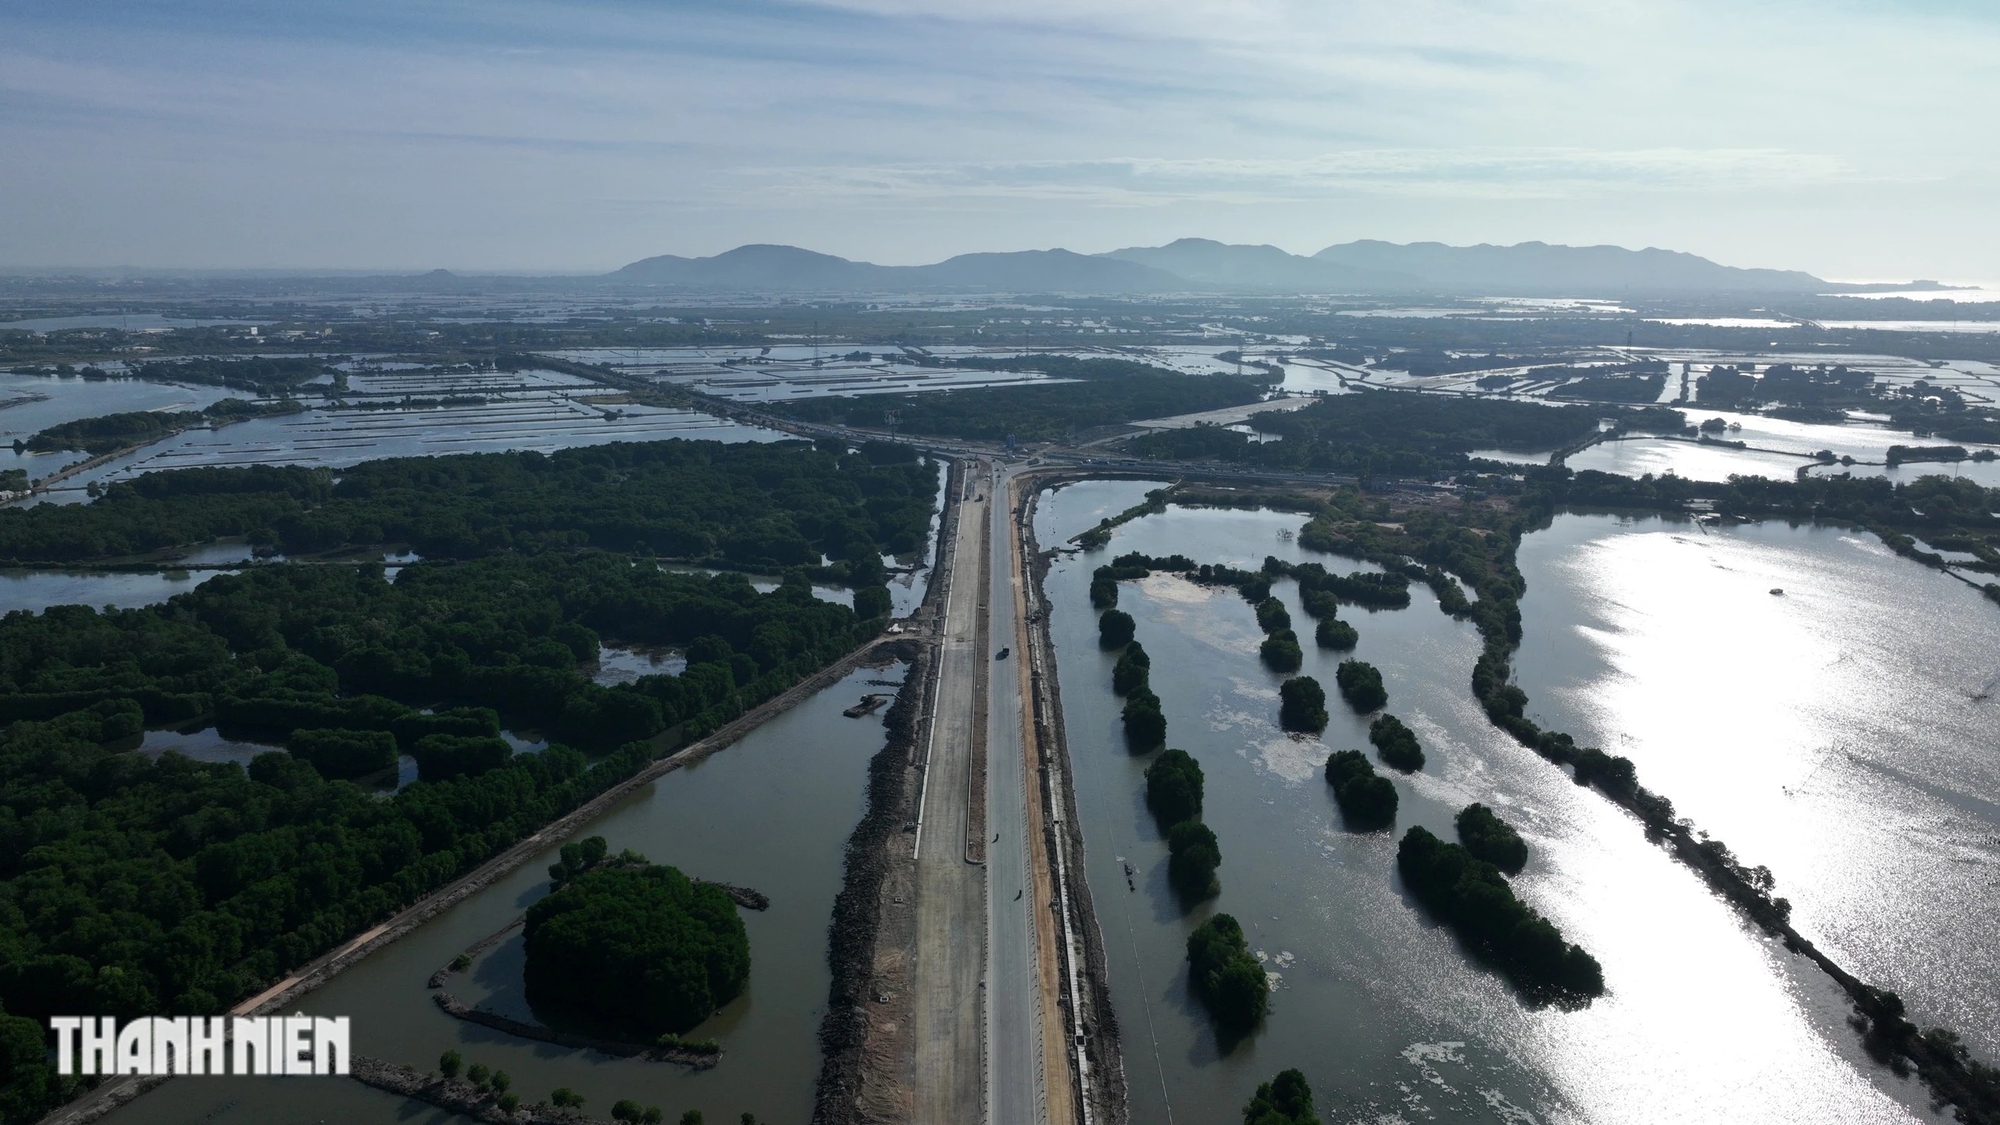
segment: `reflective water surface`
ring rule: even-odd
[[[1536,720],[1635,761],[1642,780],[1750,863],[1770,866],[1801,930],[1854,973],[1903,994],[1916,1020],[1953,1027],[1986,1058],[2000,1051],[2000,706],[1993,696],[2000,677],[2000,609],[1962,582],[1894,556],[1871,534],[1834,527],[1763,523],[1716,529],[1665,519],[1565,514],[1550,529],[1527,536],[1518,557],[1527,582],[1519,676]]]
[[[1394,712],[1420,734],[1430,761],[1418,775],[1394,775],[1402,804],[1394,833],[1349,833],[1319,772],[1330,749],[1368,748],[1365,723],[1334,696],[1332,724],[1322,738],[1289,737],[1276,728],[1278,677],[1258,663],[1255,616],[1241,597],[1162,576],[1123,585],[1120,599],[1154,657],[1153,688],[1166,703],[1170,744],[1194,753],[1206,770],[1206,821],[1218,834],[1224,858],[1219,899],[1185,909],[1164,883],[1165,847],[1142,798],[1144,760],[1126,752],[1109,683],[1113,657],[1098,650],[1086,590],[1092,568],[1129,549],[1252,566],[1268,554],[1301,560],[1297,515],[1174,508],[1124,526],[1104,551],[1058,561],[1047,581],[1089,873],[1109,959],[1135,1121],[1231,1121],[1256,1084],[1289,1065],[1305,1070],[1327,1121],[1670,1122],[1932,1121],[1922,1088],[1869,1064],[1845,1022],[1844,998],[1818,973],[1749,929],[1693,875],[1647,842],[1634,820],[1489,726],[1467,686],[1480,643],[1472,628],[1441,613],[1426,588],[1412,587],[1413,607],[1397,612],[1342,611],[1362,634],[1357,656],[1381,668]],[[1449,838],[1456,809],[1483,800],[1520,828],[1533,851],[1516,891],[1602,961],[1610,992],[1585,1010],[1530,1009],[1407,898],[1393,870],[1396,835],[1417,823]],[[1243,1043],[1221,1044],[1186,988],[1185,935],[1214,909],[1234,913],[1278,982],[1266,1027]],[[1143,484],[1079,484],[1045,499],[1037,524],[1042,543],[1055,543],[1130,503]],[[1305,671],[1330,686],[1340,654],[1320,654],[1308,640]],[[1296,622],[1307,622],[1291,582],[1277,589]],[[1135,890],[1126,890],[1123,862],[1136,867]],[[1317,555],[1340,571],[1357,564]]]
[[[1721,482],[1733,475],[1760,476],[1776,480],[1792,480],[1800,468],[1809,466],[1814,475],[1876,476],[1904,484],[1926,475],[1960,476],[1990,487],[2000,486],[2000,462],[1963,461],[1951,463],[1923,462],[1887,467],[1880,465],[1815,465],[1808,457],[1757,449],[1742,449],[1661,438],[1640,438],[1600,443],[1566,459],[1571,470],[1593,470],[1629,476],[1674,474],[1687,479]],[[1920,439],[1908,437],[1905,444],[1918,444]]]
[[[22,610],[39,612],[53,605],[80,604],[100,608],[109,605],[125,609],[157,603],[191,590],[220,571],[184,571],[149,573],[111,573],[68,571],[0,570],[0,613]]]
[[[0,372],[0,445],[64,422],[119,412],[148,411],[195,411],[228,397],[244,397],[243,393],[220,387],[155,382],[133,379],[86,380],[81,378]]]

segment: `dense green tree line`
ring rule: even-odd
[[[1329,720],[1324,689],[1313,676],[1295,676],[1287,679],[1280,686],[1280,727],[1288,731],[1315,733],[1324,730]]]
[[[1197,564],[1187,556],[1176,553],[1170,556],[1149,556],[1135,551],[1116,557],[1110,565],[1115,568],[1136,568],[1144,570],[1160,570],[1172,572],[1185,572],[1198,570]],[[1129,510],[1135,512],[1153,511],[1164,512],[1166,490],[1155,490],[1148,493],[1149,503]],[[1155,496],[1163,498],[1156,506],[1149,502]]]
[[[1379,709],[1386,704],[1387,696],[1379,670],[1369,663],[1354,659],[1341,661],[1336,670],[1336,683],[1343,697],[1356,712],[1365,714]]]
[[[1163,488],[1149,491],[1141,503],[1127,508],[1116,516],[1102,518],[1097,525],[1073,538],[1083,549],[1094,551],[1107,545],[1114,529],[1122,524],[1147,514],[1157,514],[1165,511],[1170,490]],[[1134,553],[1132,557],[1144,558]],[[1114,565],[1123,565],[1115,560]]]
[[[1272,632],[1260,645],[1260,658],[1271,671],[1283,673],[1298,671],[1302,663],[1303,652],[1296,635],[1289,627]]]
[[[1151,661],[1142,644],[1134,640],[1125,647],[1114,667],[1113,676],[1113,689],[1116,694],[1124,696],[1139,688],[1148,686]]]
[[[1192,900],[1212,897],[1221,891],[1215,873],[1222,861],[1217,835],[1209,827],[1197,820],[1187,820],[1171,825],[1166,836],[1169,852],[1169,881],[1185,899]]]
[[[1133,439],[1130,446],[1142,455],[1170,459],[1219,459],[1248,465],[1372,476],[1422,477],[1465,469],[1472,450],[1492,448],[1520,451],[1552,450],[1581,440],[1596,430],[1601,408],[1579,406],[1554,408],[1541,404],[1486,398],[1388,391],[1332,395],[1303,409],[1256,415],[1251,424],[1262,433],[1281,435],[1283,441],[1256,443],[1245,434],[1212,425],[1161,431]]]
[[[1303,1074],[1296,1068],[1280,1072],[1272,1081],[1261,1083],[1243,1110],[1243,1125],[1321,1125],[1314,1107],[1312,1091]]]
[[[1204,792],[1204,779],[1200,764],[1183,750],[1167,748],[1145,771],[1147,801],[1167,841],[1169,883],[1184,897],[1194,899],[1210,897],[1220,889],[1214,874],[1222,860],[1216,834],[1199,820]],[[1165,745],[1167,726],[1161,702],[1150,686],[1151,659],[1134,637],[1135,623],[1129,614],[1109,608],[1099,614],[1100,646],[1122,649],[1113,671],[1113,690],[1125,698],[1121,717],[1128,748],[1134,754],[1148,754]],[[1136,555],[1120,558],[1113,567],[1098,567],[1099,579],[1109,573],[1141,578],[1149,572]],[[1100,601],[1095,588],[1091,600]]]
[[[1507,874],[1517,874],[1524,868],[1528,855],[1527,845],[1518,832],[1482,803],[1473,803],[1460,811],[1455,818],[1455,827],[1461,844],[1474,858],[1491,864]]]
[[[1557,927],[1514,897],[1512,889],[1493,864],[1477,859],[1466,848],[1442,841],[1419,825],[1408,830],[1398,849],[1398,868],[1412,893],[1459,934],[1475,951],[1495,964],[1521,991],[1539,999],[1586,1000],[1604,992],[1603,973],[1596,959],[1578,946],[1565,941]]]
[[[154,441],[179,431],[220,422],[303,411],[304,407],[291,399],[270,403],[255,403],[240,399],[225,399],[197,411],[148,411],[117,413],[65,422],[45,429],[14,445],[17,450],[47,451],[72,450],[100,454]]]
[[[493,716],[476,711],[420,715],[415,709],[439,704],[492,709],[515,725],[548,731],[588,749],[608,748],[685,722],[690,732],[707,731],[842,654],[875,630],[846,607],[816,599],[801,579],[761,595],[741,575],[667,572],[620,556],[590,553],[574,556],[500,556],[457,565],[425,564],[404,568],[392,585],[379,567],[273,565],[215,579],[162,605],[103,613],[72,605],[0,618],[0,720],[48,718],[107,699],[135,699],[155,726],[212,714],[223,731],[279,742],[302,730],[387,731],[423,761],[426,737],[490,738],[499,732]],[[680,676],[654,676],[616,688],[600,687],[577,669],[596,657],[600,631],[630,642],[685,648],[690,665]],[[432,742],[439,756],[476,754],[477,746]]]
[[[1231,914],[1217,913],[1192,932],[1187,941],[1190,985],[1221,1030],[1238,1035],[1253,1029],[1264,1017],[1268,1008],[1269,982],[1262,965],[1249,950],[1241,926]]]
[[[1258,624],[1267,634],[1290,629],[1292,623],[1288,612],[1280,600],[1274,597],[1267,597],[1256,605],[1255,610]]]
[[[1558,400],[1644,404],[1656,402],[1665,386],[1667,372],[1659,371],[1650,374],[1636,375],[1593,375],[1571,380],[1548,392],[1547,398]]]
[[[396,763],[398,746],[395,735],[391,731],[331,729],[294,729],[286,742],[286,749],[292,756],[307,761],[324,777],[330,779],[355,779],[385,770]]]
[[[820,565],[822,554],[839,562],[832,576],[858,586],[882,584],[881,555],[917,551],[928,533],[936,485],[935,471],[914,461],[882,466],[861,453],[838,455],[792,444],[665,441],[568,449],[549,455],[524,452],[385,459],[339,471],[296,467],[206,468],[154,473],[114,484],[95,503],[0,510],[0,558],[23,562],[67,562],[130,555],[244,534],[295,555],[391,542],[410,544],[427,558],[473,558],[505,551],[567,550],[588,547],[768,569]]]
[[[1269,390],[1268,376],[1192,375],[1121,360],[1080,360],[1055,356],[1035,356],[1023,366],[1005,360],[1010,370],[1060,368],[1049,373],[1076,380],[906,395],[824,396],[787,401],[776,408],[796,420],[880,429],[888,425],[887,414],[897,413],[896,429],[907,433],[997,442],[1011,436],[1021,441],[1061,440],[1077,430],[1258,402]]]
[[[1116,603],[1118,582],[1143,577],[1155,569],[1181,573],[1198,584],[1233,586],[1255,607],[1258,623],[1268,635],[1259,648],[1261,660],[1275,672],[1295,672],[1303,663],[1303,650],[1284,604],[1270,594],[1273,579],[1288,577],[1298,580],[1303,607],[1317,620],[1314,637],[1319,647],[1340,651],[1350,650],[1359,642],[1356,629],[1335,617],[1342,602],[1377,609],[1403,608],[1409,604],[1408,578],[1400,573],[1354,572],[1345,576],[1331,574],[1319,563],[1290,564],[1268,555],[1260,571],[1252,572],[1214,564],[1196,564],[1185,556],[1151,557],[1136,552],[1121,556],[1094,572],[1091,590],[1092,603],[1100,608]]]
[[[1100,645],[1107,649],[1118,649],[1131,642],[1135,634],[1136,624],[1133,618],[1122,610],[1110,609],[1100,614],[1098,621]]]
[[[1164,829],[1183,822],[1196,819],[1201,815],[1204,795],[1204,776],[1199,763],[1183,750],[1169,748],[1149,764],[1145,772],[1148,806]]]
[[[735,905],[720,886],[694,883],[674,867],[647,864],[636,855],[584,871],[529,908],[524,929],[526,950],[525,981],[529,998],[538,1010],[574,1015],[653,1035],[688,1031],[743,991],[750,975],[750,951],[746,932]]]
[[[1259,625],[1268,636],[1260,645],[1260,658],[1267,667],[1276,672],[1294,672],[1302,665],[1303,653],[1295,632],[1290,628],[1291,620],[1288,612],[1280,600],[1270,595],[1255,604],[1256,617]]]
[[[1252,572],[1215,564],[1170,567],[1161,564],[1188,561],[1179,555],[1166,560],[1135,555],[1122,556],[1115,565],[1153,565],[1153,569],[1176,569],[1198,584],[1232,586],[1259,611],[1259,623],[1271,632],[1265,616],[1283,613],[1281,629],[1290,627],[1289,613],[1271,597],[1271,582],[1287,577],[1298,582],[1302,608],[1319,622],[1322,647],[1350,649],[1359,637],[1352,626],[1336,619],[1341,604],[1359,605],[1372,611],[1406,608],[1410,603],[1409,576],[1398,571],[1380,572],[1355,571],[1343,576],[1330,573],[1319,563],[1290,563],[1268,555],[1259,571]]]
[[[1135,754],[1148,753],[1165,745],[1166,724],[1160,699],[1151,689],[1148,683],[1141,683],[1128,690],[1121,714],[1121,721],[1129,750]]]
[[[1416,735],[1397,716],[1382,714],[1371,723],[1369,737],[1382,760],[1393,768],[1406,773],[1421,770],[1425,763],[1425,757]]]
[[[1121,650],[1113,671],[1113,691],[1125,699],[1121,713],[1121,720],[1129,749],[1136,754],[1150,752],[1164,744],[1166,725],[1161,702],[1150,686],[1150,657],[1134,638],[1136,624],[1129,614],[1112,608],[1099,615],[1099,644],[1107,650]]]
[[[1871,529],[1900,554],[1939,568],[1944,560],[1911,544],[1910,532],[1936,544],[1941,536],[1980,556],[1979,562],[1959,564],[1967,569],[2000,571],[2000,555],[1994,552],[2000,536],[2000,489],[1986,488],[1969,479],[1933,474],[1902,484],[1879,477],[1810,474],[1801,480],[1734,476],[1725,482],[1700,482],[1672,476],[1631,478],[1598,472],[1552,468],[1534,473],[1524,494],[1521,521],[1488,521],[1505,535],[1517,522],[1528,527],[1563,505],[1591,508],[1632,508],[1682,512],[1692,500],[1710,501],[1718,512],[1745,518],[1778,518],[1852,523]],[[1453,552],[1459,560],[1478,566],[1469,542]],[[1416,536],[1430,543],[1438,537],[1435,528],[1427,526]]]
[[[1379,829],[1393,823],[1399,803],[1399,796],[1392,783],[1375,772],[1372,764],[1359,750],[1344,750],[1330,754],[1324,769],[1325,776],[1349,826],[1360,831]]]
[[[1358,632],[1350,623],[1331,617],[1323,617],[1318,622],[1315,629],[1315,640],[1318,647],[1334,651],[1351,651],[1358,645]]]
[[[222,386],[267,396],[293,392],[323,375],[336,373],[326,360],[314,357],[248,357],[242,358],[196,357],[184,360],[165,360],[143,363],[132,369],[133,376],[149,381]]]
[[[1328,572],[1323,565],[1315,562],[1289,563],[1274,556],[1266,556],[1259,573],[1268,581],[1289,577],[1298,581],[1303,607],[1315,618],[1334,617],[1340,604],[1358,605],[1371,610],[1393,610],[1407,608],[1410,604],[1408,575],[1394,571],[1373,572],[1356,570],[1344,576]]]
[[[1912,482],[1893,484],[1884,478],[1810,475],[1802,480],[1774,481],[1759,477],[1735,477],[1717,492],[1717,509],[1746,516],[1779,516],[1856,522],[1871,526],[1916,530],[1973,530],[1991,532],[2000,529],[2000,489],[1985,488],[1971,479],[1940,475],[1923,476]]]

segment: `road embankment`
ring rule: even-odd
[[[938,635],[954,574],[958,519],[965,486],[964,465],[951,463],[935,562],[922,604],[900,646],[910,668],[884,719],[886,743],[870,762],[866,810],[846,845],[843,882],[829,927],[828,960],[832,979],[819,1037],[822,1054],[812,1121],[821,1125],[909,1121],[914,1060],[912,971],[915,953],[915,863],[909,842],[922,781],[922,760],[940,668]]]
[[[1041,550],[1034,535],[1034,511],[1047,479],[1032,474],[1017,479],[1020,501],[1015,508],[1021,557],[1025,568],[1022,610],[1027,632],[1032,735],[1041,763],[1039,771],[1045,815],[1042,828],[1059,887],[1065,939],[1060,952],[1067,989],[1061,1005],[1074,1030],[1076,1048],[1071,1054],[1072,1079],[1081,1093],[1084,1119],[1094,1125],[1124,1125],[1129,1119],[1128,1092],[1118,1019],[1110,994],[1107,957],[1088,882],[1085,843],[1076,804],[1055,653],[1048,625],[1053,611],[1043,591],[1052,555]]]

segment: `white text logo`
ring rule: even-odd
[[[53,1017],[49,1023],[57,1038],[57,1070],[61,1075],[345,1075],[349,1073],[350,1018],[296,1015],[269,1017],[152,1017],[137,1019],[119,1027],[113,1017]]]

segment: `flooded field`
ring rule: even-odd
[[[1048,376],[1030,372],[1001,372],[922,366],[900,349],[833,344],[817,348],[807,345],[625,349],[580,349],[550,354],[577,362],[612,364],[623,370],[721,398],[752,402],[778,402],[798,397],[949,390],[1051,381]]]
[[[549,379],[526,390],[486,391],[483,404],[381,409],[326,407],[299,414],[261,418],[217,428],[187,431],[66,481],[50,498],[81,500],[89,483],[108,483],[159,469],[267,464],[347,465],[383,457],[531,449],[546,452],[576,446],[676,438],[728,441],[782,441],[787,435],[728,422],[693,411],[589,401],[607,395],[603,389],[548,372]],[[352,379],[353,385],[408,385],[409,377],[393,373]],[[432,397],[476,393],[470,388],[425,384],[423,394]],[[416,391],[390,390],[386,402]],[[521,380],[518,373],[502,377]]]
[[[1781,363],[1800,367],[1843,366],[1873,374],[1883,385],[1908,386],[1920,379],[1955,390],[1970,403],[1984,405],[2000,401],[2000,367],[1983,361],[1963,360],[1929,362],[1880,353],[1807,351],[1783,352],[1774,345],[1771,351],[1742,352],[1689,348],[1598,349],[1596,356],[1575,361],[1583,365],[1626,363],[1635,359],[1663,361],[1671,371],[1656,402],[1692,412],[1703,411],[1697,386],[1689,387],[1694,399],[1686,404],[1677,403],[1684,364],[1696,381],[1713,366],[1753,366],[1758,372]],[[1524,380],[1541,363],[1511,364],[1498,360],[1492,365],[1452,374],[1419,377],[1375,368],[1346,370],[1348,376],[1371,375],[1372,381],[1471,395],[1492,394],[1478,384],[1482,378],[1501,374]],[[1537,400],[1559,384],[1556,380],[1515,384],[1513,396]],[[1343,366],[1317,360],[1326,367]],[[1288,377],[1286,389],[1294,389]]]
[[[1573,470],[1595,470],[1629,476],[1674,474],[1691,480],[1724,481],[1731,475],[1760,476],[1778,480],[1793,479],[1802,467],[1817,475],[1877,476],[1905,483],[1925,475],[1959,476],[1990,486],[2000,486],[2000,461],[1912,462],[1890,467],[1883,464],[1892,445],[1938,444],[1937,439],[1921,439],[1874,422],[1856,421],[1843,424],[1802,423],[1732,411],[1704,411],[1697,404],[1683,407],[1691,424],[1718,417],[1731,426],[1717,437],[1731,442],[1742,441],[1748,448],[1667,438],[1638,436],[1599,443],[1568,457],[1565,463]],[[1821,450],[1856,459],[1856,464],[1816,464],[1812,456]],[[1993,448],[1974,443],[1956,443],[1971,453]]]
[[[1047,582],[1090,878],[1108,953],[1135,1121],[1231,1121],[1254,1086],[1288,1065],[1304,1069],[1328,1122],[1880,1122],[1934,1120],[1922,1088],[1869,1063],[1845,1020],[1845,999],[1817,972],[1752,931],[1693,875],[1650,844],[1630,817],[1491,727],[1467,686],[1481,643],[1469,624],[1452,621],[1420,585],[1406,611],[1341,613],[1361,632],[1356,656],[1381,668],[1393,712],[1418,732],[1430,761],[1418,774],[1393,776],[1402,804],[1393,832],[1349,832],[1320,774],[1330,750],[1367,747],[1365,723],[1334,696],[1330,728],[1319,738],[1283,734],[1276,726],[1278,682],[1255,655],[1262,634],[1242,597],[1162,575],[1121,586],[1120,602],[1153,655],[1153,688],[1165,702],[1169,743],[1198,757],[1206,774],[1205,820],[1221,839],[1220,898],[1189,907],[1167,888],[1161,834],[1143,803],[1143,759],[1125,750],[1110,682],[1113,657],[1099,650],[1086,590],[1093,567],[1129,549],[1253,567],[1266,555],[1322,561],[1335,570],[1368,569],[1297,547],[1298,515],[1176,508],[1122,526],[1105,550],[1058,561]],[[1455,810],[1476,799],[1496,808],[1528,838],[1532,856],[1516,890],[1603,963],[1609,993],[1581,1011],[1529,1007],[1410,900],[1394,870],[1395,839],[1414,823],[1450,838]],[[1219,1041],[1187,987],[1185,936],[1215,909],[1235,914],[1277,984],[1265,1028],[1242,1042]],[[1146,484],[1076,484],[1044,499],[1037,534],[1050,545],[1137,500]],[[1330,686],[1340,657],[1308,645],[1304,670]],[[1296,622],[1306,620],[1291,582],[1276,587]],[[1123,863],[1137,868],[1128,892]]]
[[[1200,344],[1047,348],[1034,344],[1032,330],[1019,345],[941,345],[915,351],[831,342],[744,347],[700,347],[631,349],[591,348],[549,353],[575,362],[602,363],[723,398],[766,403],[811,396],[939,391],[1051,381],[1050,376],[1030,371],[998,371],[921,365],[918,355],[948,360],[972,357],[1003,358],[1031,354],[1130,360],[1189,374],[1237,372],[1236,360],[1221,358],[1239,345],[1232,339]],[[1289,368],[1282,388],[1288,391],[1339,390],[1342,385],[1331,364],[1309,359],[1286,359],[1298,369]],[[1244,358],[1262,358],[1255,349]]]

